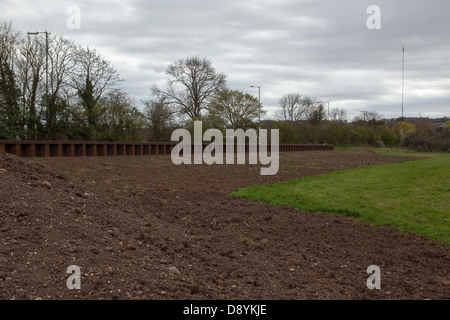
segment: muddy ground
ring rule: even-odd
[[[281,153],[281,164],[296,164],[296,167],[282,167],[276,176],[261,176],[257,165],[173,165],[169,156],[104,157],[24,159],[0,152],[0,299],[227,299],[450,299],[450,246],[413,234],[403,234],[390,227],[376,227],[345,216],[304,212],[285,206],[276,206],[228,196],[231,191],[243,186],[289,180],[343,169],[409,160],[396,157],[382,156],[366,150],[337,150],[328,151]],[[381,267],[381,290],[369,290],[365,284],[370,275],[365,271],[370,264]],[[66,269],[73,264],[81,268],[81,289],[68,290]]]

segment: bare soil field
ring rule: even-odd
[[[276,176],[261,176],[258,165],[174,165],[169,156],[99,157],[47,158],[38,160],[24,159],[0,152],[0,300],[52,299],[136,299],[140,300],[205,299],[272,299],[276,300],[323,299],[450,299],[450,246],[413,234],[404,234],[388,226],[378,227],[344,216],[300,211],[286,206],[276,206],[228,196],[233,191],[242,186],[292,180],[343,169],[411,160],[396,157],[382,156],[366,150],[337,150],[329,151],[280,153],[281,164],[296,164],[296,167],[282,167]],[[365,284],[369,274],[365,271],[370,264],[381,267],[381,290],[369,290]],[[81,267],[81,289],[68,290],[66,282],[71,275],[65,272],[70,264]]]

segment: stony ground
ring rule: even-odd
[[[382,156],[365,150],[281,153],[281,164],[297,164],[297,167],[282,167],[276,176],[261,176],[258,165],[173,165],[169,156],[57,158],[27,160],[0,152],[0,299],[281,299],[286,300],[309,299],[450,299],[450,246],[413,234],[403,234],[390,227],[376,227],[344,216],[304,212],[285,206],[280,207],[228,196],[230,192],[242,186],[289,180],[344,169],[407,160],[402,158]],[[381,290],[368,290],[366,268],[377,264],[381,269]],[[68,290],[66,282],[71,275],[65,272],[71,264],[81,268],[81,290]]]

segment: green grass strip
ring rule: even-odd
[[[356,217],[361,220],[380,225],[388,224],[396,227],[403,232],[414,232],[450,244],[450,154],[435,154],[431,157],[424,159],[399,163],[344,170],[282,183],[274,183],[263,186],[251,186],[239,189],[230,195],[244,197],[277,205],[288,205],[295,208],[311,212],[336,213]]]

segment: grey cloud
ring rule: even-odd
[[[354,115],[365,108],[377,110],[387,116],[399,116],[401,99],[401,47],[405,45],[405,114],[412,116],[429,113],[435,116],[448,116],[450,96],[448,88],[450,76],[450,43],[446,34],[450,27],[450,21],[447,17],[450,7],[448,0],[404,0],[394,1],[382,0],[300,1],[296,0],[258,1],[162,0],[106,1],[15,1],[5,0],[0,15],[0,19],[12,20],[15,27],[24,32],[30,28],[51,30],[74,40],[79,44],[97,47],[106,57],[111,59],[125,81],[124,88],[139,100],[148,98],[151,83],[165,84],[165,68],[172,61],[194,55],[204,56],[212,60],[216,69],[227,74],[230,87],[257,94],[249,85],[261,85],[261,101],[268,108],[276,108],[280,96],[294,90],[330,101],[330,106],[341,106]],[[68,30],[65,25],[67,7],[72,4],[80,5],[82,24],[80,30]],[[367,30],[367,6],[377,4],[381,9],[382,30]]]

